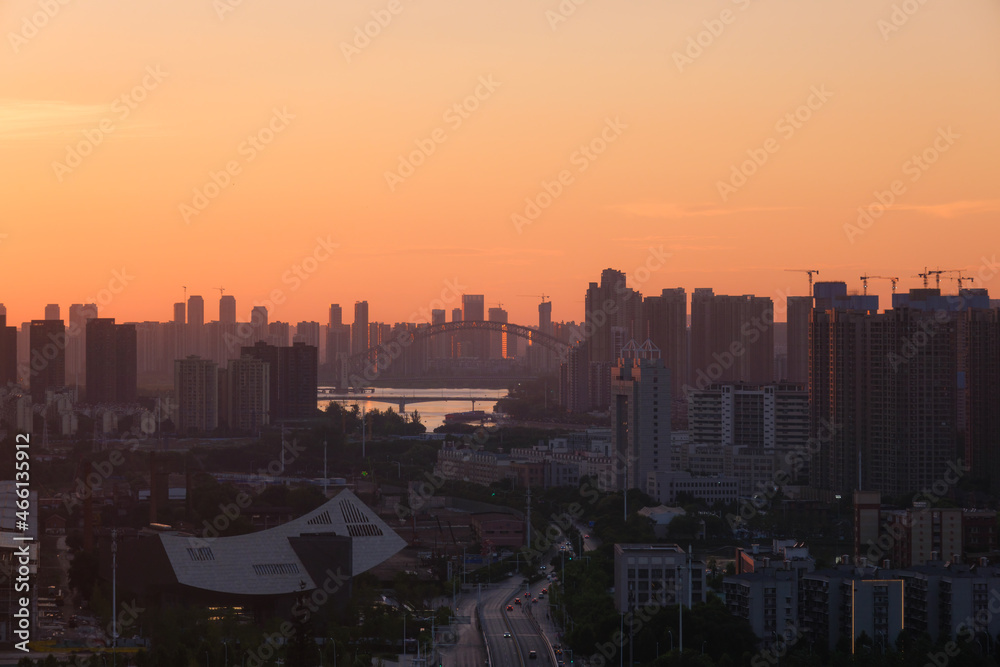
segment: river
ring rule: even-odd
[[[375,397],[413,397],[417,398],[454,397],[478,397],[488,399],[484,401],[476,401],[474,408],[488,413],[493,412],[497,399],[507,396],[507,389],[459,388],[441,388],[425,389],[382,387],[377,387],[373,394],[359,394],[346,398],[337,398],[337,402],[349,406],[357,403],[367,411],[374,409],[384,410],[390,407],[395,411],[399,410],[398,404],[371,399]],[[407,413],[411,413],[415,410],[419,413],[421,422],[429,432],[442,425],[446,414],[469,411],[473,409],[471,400],[431,400],[409,403],[405,407]],[[331,401],[324,399],[318,401],[319,409],[324,410]],[[320,391],[333,389],[328,387],[319,387]]]

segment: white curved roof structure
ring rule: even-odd
[[[335,580],[338,576],[351,577],[366,571],[388,559],[406,546],[406,542],[349,490],[344,490],[323,505],[295,520],[268,530],[243,535],[213,539],[167,534],[159,535],[161,543],[179,584],[222,593],[254,595],[276,595],[311,590],[325,585],[323,581],[314,581],[290,541],[305,535],[326,534],[351,537],[352,572],[342,572],[332,569],[326,574]]]

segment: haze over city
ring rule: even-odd
[[[901,289],[920,285],[914,274],[928,267],[973,269],[998,232],[991,220],[1000,204],[992,166],[1000,145],[998,43],[992,37],[1000,9],[994,2],[920,3],[917,13],[893,17],[893,2],[792,3],[572,3],[572,14],[558,5],[515,0],[498,7],[458,2],[404,3],[367,43],[357,35],[387,4],[180,2],[60,4],[52,18],[35,19],[36,2],[17,0],[0,9],[8,30],[0,134],[4,147],[3,254],[10,275],[32,275],[3,297],[14,320],[36,317],[39,303],[77,303],[97,294],[122,266],[136,278],[103,311],[121,321],[161,320],[184,286],[207,297],[219,285],[248,305],[283,285],[281,276],[327,238],[340,247],[289,299],[282,319],[315,319],[325,303],[367,299],[383,321],[402,321],[454,279],[505,304],[513,321],[531,322],[534,304],[516,294],[550,293],[556,319],[581,319],[581,285],[609,265],[628,272],[644,262],[648,247],[662,246],[674,254],[643,288],[711,286],[724,293],[805,293],[804,285],[784,268],[820,268],[822,278],[856,282],[863,272],[904,277]],[[897,179],[906,189],[872,226],[852,239],[845,229]],[[232,184],[186,221],[182,211],[231,160],[240,163]],[[565,169],[573,180],[527,227],[511,222]],[[778,148],[735,192],[719,192],[737,167],[771,138]],[[389,183],[386,176],[429,139],[436,148],[402,183]],[[583,158],[580,148],[599,138],[609,119],[623,126],[601,154]],[[904,165],[936,144],[947,149],[927,170],[907,171]],[[103,138],[68,172],[69,154],[96,131]],[[256,149],[246,141],[271,125],[282,128]],[[871,287],[887,299],[887,284]],[[937,138],[950,129],[951,146]]]
[[[1000,4],[995,0],[352,0],[6,0],[0,3],[0,259],[6,278],[0,297],[0,666],[499,667],[1000,666],[1000,184]]]

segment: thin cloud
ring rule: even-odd
[[[750,212],[791,210],[799,207],[781,206],[756,206],[742,207],[722,206],[712,203],[685,205],[672,202],[646,200],[642,201],[609,206],[610,209],[639,217],[662,218],[715,217]]]
[[[668,247],[670,251],[709,251],[730,250],[738,246],[713,243],[703,243],[723,238],[718,235],[648,235],[636,237],[617,237],[612,240],[626,247],[645,249],[656,244]],[[733,239],[730,235],[727,239]]]
[[[931,205],[896,205],[891,207],[900,210],[911,211],[942,218],[954,218],[979,213],[1000,211],[1000,199],[990,199],[988,200],[960,200],[946,203]]]
[[[96,105],[80,104],[61,101],[29,100],[6,99],[0,101],[0,139],[34,139],[78,134],[80,131],[95,128],[103,121],[109,121],[115,125],[115,135],[123,135],[124,125],[122,116],[124,107],[117,109],[109,104]],[[140,130],[147,130],[150,126],[134,122],[130,119],[128,123],[128,133],[135,134]]]
[[[98,105],[85,105],[54,101],[14,100],[0,100],[0,138],[29,138],[54,135],[82,128],[99,121],[105,115],[110,114],[110,106]]]
[[[412,246],[393,250],[363,251],[356,251],[355,254],[370,256],[392,256],[416,254],[423,255],[432,255],[442,257],[468,257],[472,256],[486,258],[516,258],[528,255],[534,256],[555,257],[565,255],[563,250],[541,248],[469,247]]]

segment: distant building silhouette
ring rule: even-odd
[[[250,322],[252,333],[252,343],[262,342],[266,342],[269,335],[269,331],[268,312],[266,306],[256,306],[251,309]]]
[[[986,290],[962,290],[959,296],[943,296],[938,289],[919,289],[894,297],[894,308],[881,313],[866,309],[822,308],[819,296],[812,315],[810,349],[810,399],[813,436],[833,431],[827,438],[819,437],[822,448],[811,460],[810,483],[842,494],[856,489],[898,496],[930,488],[960,457],[976,477],[988,477],[1000,428],[1000,394],[995,390],[1000,380],[996,312],[990,310]]]
[[[176,324],[182,325],[186,324],[186,304],[182,302],[178,302],[173,305],[173,323]]]
[[[241,349],[241,357],[258,359],[269,364],[269,387],[270,423],[276,423],[284,420],[303,419],[315,416],[317,408],[317,398],[318,348],[298,342],[290,347],[281,347],[260,343],[250,346],[246,346]]]
[[[772,301],[769,297],[716,295],[711,288],[696,288],[692,296],[691,313],[691,357],[690,380],[695,387],[702,388],[714,382],[744,382],[752,384],[766,384],[774,381],[774,310]]]
[[[351,327],[343,322],[342,310],[340,304],[331,304],[329,312],[329,319],[326,344],[326,359],[328,363],[335,363],[351,354]]]
[[[300,342],[319,348],[320,346],[320,323],[312,321],[299,321],[296,326],[295,333],[292,339],[292,343]]]
[[[354,310],[354,322],[352,326],[352,334],[351,351],[353,355],[366,350],[371,346],[369,342],[369,314],[367,301],[360,301],[355,303]]]
[[[30,353],[29,357],[30,371],[30,390],[33,403],[44,403],[46,390],[61,388],[65,386],[65,353],[66,339],[65,326],[62,320],[53,319],[49,320],[32,320],[30,324]]]
[[[487,332],[483,331],[463,331],[459,336],[459,348],[458,355],[463,358],[474,358],[481,359],[485,357],[488,350],[489,340]],[[462,321],[486,321],[485,304],[485,295],[462,294]]]
[[[167,331],[168,339],[167,344],[168,348],[167,353],[167,360],[170,366],[170,377],[173,377],[173,361],[177,359],[182,359],[186,357],[188,352],[186,330],[186,303],[181,302],[173,303],[173,318]]]
[[[538,328],[543,333],[552,335],[552,305],[551,301],[541,301],[538,306]]]
[[[186,345],[188,353],[204,356],[206,355],[205,334],[205,309],[203,296],[193,295],[188,298],[187,307],[187,320],[186,337],[187,341]]]
[[[235,324],[237,320],[236,300],[233,295],[221,295],[219,303],[219,322],[225,324]]]
[[[642,304],[641,294],[626,286],[625,273],[609,268],[602,271],[600,283],[591,282],[585,295],[585,321],[583,331],[585,337],[591,341],[590,350],[590,361],[615,363],[625,343],[639,333]]]
[[[439,334],[431,339],[429,347],[430,356],[435,359],[443,359],[451,357],[449,344],[450,336],[443,334]],[[431,325],[439,325],[446,323],[446,311],[443,309],[435,309],[431,311]]]
[[[488,346],[488,350],[486,356],[490,359],[503,359],[516,356],[516,337],[503,332],[489,332],[487,336]],[[501,307],[493,307],[488,310],[488,320],[492,322],[497,322],[508,323],[508,314],[506,310]]]
[[[115,324],[114,318],[93,318],[86,321],[86,399],[89,404],[135,403],[137,399],[137,339],[136,326],[132,324]]]
[[[268,335],[265,341],[269,344],[282,347],[286,347],[290,344],[291,338],[291,329],[289,323],[285,322],[278,321],[269,323],[268,328]]]
[[[191,355],[185,359],[175,361],[174,384],[174,395],[178,405],[176,429],[179,434],[186,434],[193,432],[203,433],[215,430],[219,424],[219,378],[218,365],[210,360]]]
[[[449,358],[460,358],[460,343],[462,339],[462,333],[452,333],[448,335]],[[451,312],[451,322],[459,322],[463,321],[463,312],[461,308],[453,308]]]
[[[86,332],[87,320],[98,317],[98,304],[71,304],[69,311],[69,319],[67,331],[66,364],[67,383],[77,387],[85,384],[86,372]]]
[[[648,339],[661,350],[662,358],[671,375],[671,392],[674,399],[684,399],[683,387],[688,375],[687,295],[683,287],[663,290],[659,296],[647,296],[642,303],[642,330],[639,334],[639,338]]]
[[[651,473],[670,472],[671,436],[671,410],[670,373],[659,356],[659,352],[648,343],[640,347],[632,340],[623,347],[622,356],[611,373],[611,401],[612,447],[618,462],[618,489],[639,489],[646,493]]]
[[[787,344],[787,378],[782,378],[795,383],[806,383],[808,379],[810,315],[813,307],[813,298],[809,296],[788,296],[786,302]]]
[[[6,325],[6,311],[0,315],[0,387],[17,382],[17,327]]]
[[[225,379],[224,396],[224,407],[225,421],[231,430],[243,433],[257,433],[262,427],[270,422],[271,407],[270,402],[270,364],[257,358],[244,357],[239,359],[230,360],[227,368],[223,375]]]

